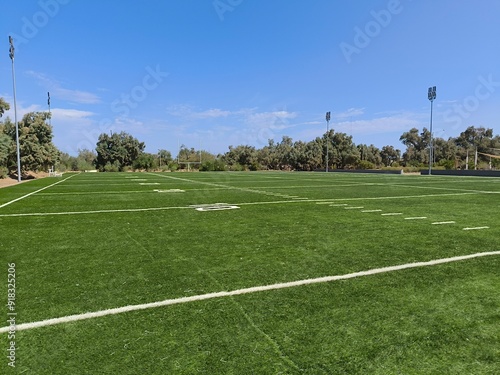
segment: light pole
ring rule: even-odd
[[[433,174],[432,173],[433,150],[433,134],[432,130],[433,122],[432,123],[433,117],[433,102],[436,98],[436,86],[432,86],[434,87],[429,87],[428,92],[428,99],[430,100],[431,104],[430,128],[430,140],[429,161],[429,175]]]
[[[328,150],[329,136],[328,131],[329,133],[329,122],[331,118],[331,112],[326,112],[327,131],[326,132],[326,167],[325,169],[327,173],[328,171]]]
[[[48,107],[49,117],[49,125],[51,125],[51,111],[50,104],[51,106],[50,99],[50,92],[47,92],[48,99],[47,100]]]
[[[15,73],[14,62],[14,54],[15,50],[13,42],[13,37],[9,36],[10,49],[9,50],[9,56],[12,62],[12,68],[13,86],[14,108],[14,117],[16,132],[16,137],[17,159],[18,182],[21,182],[21,171],[20,156],[19,137],[19,133],[17,117],[16,91]]]

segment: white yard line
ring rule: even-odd
[[[394,186],[411,188],[424,189],[441,190],[452,191],[456,191],[469,192],[483,194],[499,194],[500,192],[496,191],[484,191],[471,189],[449,188],[426,186],[419,186],[413,185],[401,184],[395,183],[397,184],[386,184],[389,186],[395,187]]]
[[[467,228],[463,228],[464,231],[475,230],[479,230],[488,229],[491,227],[485,226],[481,227],[475,227]]]
[[[230,291],[224,291],[186,297],[171,299],[155,302],[135,305],[131,305],[104,310],[49,319],[35,322],[18,324],[16,326],[16,331],[25,330],[60,324],[73,322],[129,312],[142,310],[204,300],[241,295],[259,292],[276,290],[307,285],[323,283],[360,277],[397,271],[414,268],[431,266],[482,257],[500,255],[500,251],[493,251],[440,259],[424,262],[409,263],[405,264],[374,269],[347,274],[334,276],[329,276],[261,286],[252,287]],[[7,333],[11,327],[0,327],[0,333]]]
[[[185,209],[190,207],[184,206],[182,207],[160,207],[148,208],[126,209],[103,210],[81,211],[57,212],[33,213],[29,213],[7,214],[0,214],[0,217],[17,217],[40,216],[46,216],[69,215],[80,215],[91,214],[112,213],[135,212],[161,211],[165,210],[176,209]]]
[[[0,205],[0,209],[9,205],[16,202],[35,194],[42,191],[61,183],[77,175],[75,174],[74,174],[70,176],[53,184],[47,186],[33,192],[32,192],[20,197],[13,200]]]
[[[441,225],[454,224],[457,222],[453,221],[446,221],[442,222],[436,222],[430,223],[433,225]]]
[[[307,203],[328,204],[332,204],[335,202],[358,201],[363,200],[388,200],[395,199],[418,198],[440,197],[445,196],[470,195],[475,195],[475,193],[452,193],[448,194],[437,194],[414,196],[397,196],[361,198],[348,198],[332,199],[286,200],[253,202],[233,203],[231,205],[242,206],[263,205],[274,204]],[[174,206],[170,207],[158,207],[146,208],[124,209],[93,210],[85,211],[53,212],[26,213],[0,214],[0,217],[17,217],[21,216],[25,217],[32,216],[45,216],[68,215],[98,214],[103,213],[137,212],[158,211],[174,209],[185,209],[186,206],[177,207]]]

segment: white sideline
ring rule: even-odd
[[[136,305],[131,305],[99,311],[73,315],[28,323],[24,323],[16,325],[16,331],[25,330],[78,321],[135,311],[196,301],[254,293],[258,292],[282,289],[300,286],[348,279],[390,272],[407,269],[430,266],[481,257],[489,256],[500,255],[500,251],[492,251],[440,259],[424,262],[418,262],[386,267],[357,272],[343,275],[331,276],[287,282],[247,288],[230,291],[224,291],[192,296],[165,300],[156,302]],[[0,327],[0,333],[7,333],[11,327]]]
[[[13,203],[21,200],[37,193],[44,190],[61,183],[75,176],[77,174],[74,174],[70,176],[53,184],[47,186],[35,191],[20,197],[13,200],[0,205],[0,209]]]

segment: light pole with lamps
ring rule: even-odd
[[[327,173],[328,171],[328,150],[329,136],[328,131],[329,133],[329,122],[331,118],[331,112],[326,112],[327,129],[326,136],[326,167],[325,169]]]
[[[17,117],[16,91],[15,73],[14,64],[14,54],[15,50],[13,42],[13,37],[9,36],[10,49],[9,50],[9,56],[12,62],[12,69],[13,85],[14,113],[14,117],[16,132],[16,137],[17,159],[18,182],[21,182],[21,171],[20,154],[19,137],[19,133]]]
[[[428,99],[429,99],[431,103],[431,107],[430,128],[430,140],[429,161],[429,174],[430,176],[432,172],[433,150],[433,134],[432,130],[433,124],[432,119],[433,121],[433,102],[436,98],[436,86],[432,86],[434,87],[429,87],[428,92]]]

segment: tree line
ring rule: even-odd
[[[76,157],[57,150],[52,141],[53,137],[52,127],[48,122],[50,114],[46,112],[32,112],[27,114],[18,123],[22,174],[32,171],[45,171],[54,166],[62,171],[69,170],[80,171],[94,169],[108,172],[134,170],[175,170],[180,168],[197,169],[202,171],[245,170],[284,170],[311,171],[325,169],[327,159],[329,169],[425,168],[429,165],[431,138],[430,131],[424,127],[422,131],[414,127],[401,135],[400,140],[407,150],[402,151],[390,145],[379,148],[371,144],[354,144],[352,136],[331,129],[321,137],[305,142],[301,140],[293,141],[289,136],[283,136],[281,141],[268,140],[268,144],[260,149],[249,145],[229,146],[228,151],[223,154],[214,155],[204,150],[197,150],[182,145],[174,159],[168,150],[160,150],[154,154],[145,152],[146,145],[126,132],[99,134],[95,150],[79,150]],[[435,168],[450,169],[499,169],[500,135],[494,135],[492,129],[470,126],[457,137],[451,137],[446,140],[438,137],[433,139],[432,163]],[[17,173],[17,154],[15,124],[7,117],[0,125],[0,178]],[[10,106],[0,97],[0,118]]]

